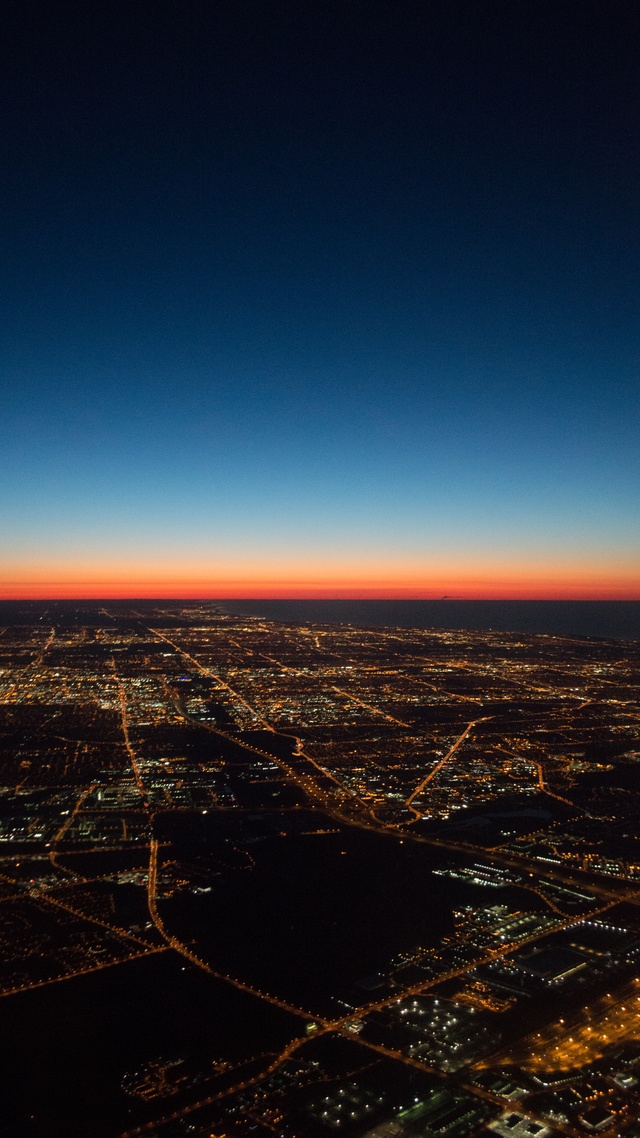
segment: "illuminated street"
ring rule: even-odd
[[[517,1090],[518,1118],[556,1133],[589,1134],[588,1122],[614,1112],[599,1133],[625,1133],[640,1102],[640,1007],[635,972],[640,951],[640,848],[635,830],[636,793],[629,788],[639,757],[638,645],[496,633],[291,625],[230,615],[214,605],[103,607],[77,621],[72,608],[31,624],[6,621],[2,638],[2,758],[5,780],[2,846],[0,988],[2,1009],[45,992],[73,992],[74,983],[90,983],[130,1042],[131,1056],[112,1092],[113,1134],[171,1136],[173,1126],[195,1126],[198,1134],[234,1132],[240,1121],[289,1138],[284,1119],[315,1136],[313,1087],[324,1081],[329,1090],[319,1118],[342,1119],[340,1070],[354,1119],[404,1129],[403,1087],[416,1085],[419,1117],[442,1110],[496,1128]],[[243,1014],[212,1012],[222,1034],[217,1053],[189,1041],[187,1022],[162,1011],[179,977],[204,999],[242,1001]],[[172,969],[173,981],[155,993],[153,1010],[134,1012],[156,982],[140,983],[125,1000],[120,985],[153,963]],[[138,1039],[145,1018],[167,1037],[161,1053]],[[389,1080],[389,1089],[374,1099],[372,1078]]]

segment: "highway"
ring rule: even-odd
[[[115,660],[112,661],[114,677],[118,687],[119,699],[121,714],[121,724],[125,747],[130,761],[136,785],[146,807],[149,808],[149,802],[146,788],[143,782],[136,754],[131,744],[128,729],[128,725],[126,699],[126,692],[121,680],[116,673],[115,664]]]
[[[272,725],[262,718],[256,710],[225,681],[216,673],[202,664],[195,658],[157,629],[148,628],[147,631],[153,636],[157,636],[185,658],[202,674],[214,680],[242,704],[265,730],[274,731]]]
[[[167,947],[163,946],[149,947],[145,950],[112,960],[105,961],[81,968],[74,968],[73,972],[5,989],[0,991],[0,998],[18,994],[49,986],[55,983],[67,982],[81,976],[87,975],[123,964],[141,958],[168,951]]]
[[[51,840],[51,848],[49,854],[49,858],[53,867],[58,869],[62,872],[78,880],[86,881],[86,878],[79,877],[71,870],[58,864],[57,857],[58,856],[55,848],[62,839],[73,823],[85,800],[96,788],[99,784],[95,783],[82,791],[68,817]]]
[[[194,965],[218,980],[225,982],[238,990],[262,1000],[288,1013],[302,1018],[309,1022],[327,1023],[322,1018],[311,1012],[291,1004],[238,979],[216,970],[204,961],[178,938],[166,930],[164,923],[158,912],[156,899],[158,844],[153,838],[150,844],[150,859],[147,885],[148,905],[151,918],[156,929],[167,945]]]
[[[363,701],[352,694],[332,684],[332,690],[344,698],[376,715],[380,716],[396,725],[401,726],[408,729],[412,729],[413,725],[399,719],[370,704]]]
[[[412,807],[412,802],[421,794],[424,789],[435,776],[454,755],[477,723],[486,721],[489,717],[485,717],[471,721],[466,725],[465,729],[455,741],[449,750],[432,769],[414,790],[405,801],[405,805],[412,809],[417,816],[421,818],[421,813]]]

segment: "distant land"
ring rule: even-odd
[[[109,611],[132,612],[139,616],[151,613],[159,604],[164,608],[171,605],[202,606],[231,614],[256,616],[285,623],[314,623],[328,625],[352,625],[356,627],[383,627],[488,631],[630,640],[640,640],[640,601],[616,600],[589,601],[579,600],[463,600],[444,598],[440,600],[374,599],[255,599],[178,598],[169,599],[135,598],[116,600],[81,599],[75,600],[0,600],[0,624],[19,625],[50,619],[64,624],[69,619],[76,623],[80,610],[97,623],[112,620],[109,615],[100,616],[100,605],[106,605]]]
[[[640,601],[607,601],[457,600],[445,598],[441,600],[242,600],[224,602],[224,608],[233,613],[258,615],[272,620],[367,626],[389,626],[405,628],[438,628],[505,631],[554,635],[569,635],[627,639],[640,639]]]

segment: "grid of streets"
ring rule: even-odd
[[[3,605],[0,640],[0,1017],[15,1046],[4,1134],[172,1138],[176,1135],[391,1136],[444,1135],[640,1135],[640,778],[639,643],[501,633],[285,624],[230,613],[213,604]]]

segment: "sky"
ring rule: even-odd
[[[640,598],[639,159],[638,7],[615,0],[475,0],[292,2],[205,0],[51,4],[6,0],[0,22],[2,102],[0,301],[0,597],[283,597]]]

